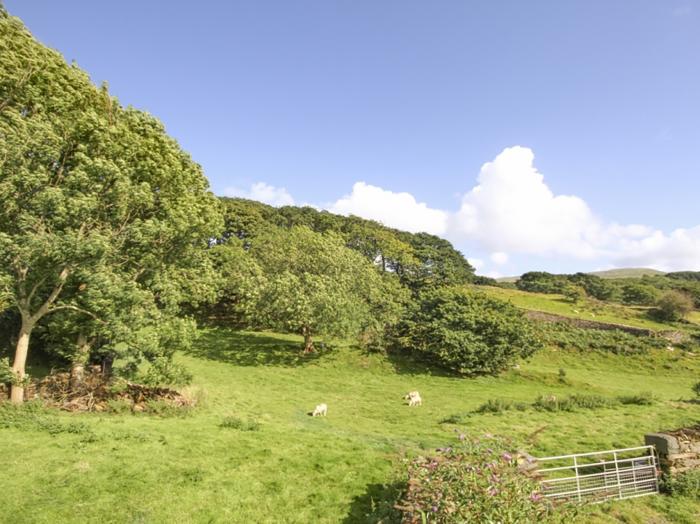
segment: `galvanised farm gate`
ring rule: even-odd
[[[550,457],[537,458],[537,474],[540,479],[543,496],[558,501],[586,502],[590,503],[601,502],[613,499],[625,499],[657,494],[659,490],[655,450],[653,446],[638,447]]]

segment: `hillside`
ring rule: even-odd
[[[589,272],[587,274],[598,276],[602,278],[609,279],[634,278],[640,278],[644,276],[664,275],[665,273],[654,269],[646,268],[618,268],[609,270]],[[497,281],[507,283],[515,283],[521,276],[509,276],[507,277],[501,277],[496,279]]]
[[[664,275],[664,272],[648,268],[617,268],[619,269],[614,269],[592,272],[587,273],[593,275],[608,279],[635,278],[640,278],[646,276]]]
[[[460,379],[397,357],[367,354],[344,345],[311,358],[299,358],[299,337],[266,333],[237,332],[223,329],[203,331],[201,340],[189,354],[177,356],[191,370],[203,404],[188,415],[80,414],[41,411],[36,406],[18,411],[0,404],[0,440],[14,452],[0,455],[0,469],[13,472],[13,479],[0,492],[2,515],[12,515],[13,523],[94,522],[377,522],[376,508],[386,508],[396,489],[394,482],[401,457],[424,453],[455,441],[455,429],[475,435],[491,432],[509,436],[534,455],[560,454],[640,445],[644,433],[688,424],[700,418],[700,405],[685,401],[700,370],[698,358],[665,352],[639,358],[547,350],[500,377]],[[700,503],[686,498],[650,497],[585,508],[579,522],[693,522],[700,511]],[[507,399],[531,404],[538,395],[595,394],[609,399],[643,394],[652,390],[657,400],[651,405],[625,405],[615,408],[580,409],[570,412],[527,411],[478,414],[474,410],[488,401]],[[425,404],[417,409],[404,406],[402,395],[415,388],[421,392]],[[312,418],[306,414],[319,402],[329,403],[327,418]],[[565,370],[566,380],[560,381],[560,369]],[[590,431],[592,418],[597,429]]]
[[[649,308],[608,303],[592,300],[587,300],[582,303],[573,304],[562,295],[527,292],[521,290],[487,286],[479,286],[478,289],[492,296],[505,300],[522,309],[550,313],[568,317],[636,327],[662,331],[676,329],[687,330],[689,326],[663,323],[649,318],[648,314]],[[688,318],[692,325],[700,325],[700,315],[694,311]]]

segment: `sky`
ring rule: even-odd
[[[9,13],[21,18],[36,38],[88,72],[95,83],[106,81],[119,102],[153,113],[202,167],[215,194],[253,198],[275,205],[305,205],[372,218],[395,228],[438,234],[450,240],[486,276],[516,275],[529,270],[570,272],[634,266],[671,270],[700,270],[700,0],[532,0],[440,0],[256,0],[240,1],[118,0],[4,0]]]

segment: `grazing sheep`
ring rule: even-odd
[[[321,416],[326,416],[328,407],[327,404],[323,403],[318,405],[317,405],[312,413],[312,417]]]
[[[419,405],[422,405],[422,399],[418,391],[412,391],[410,392],[404,396],[404,400],[408,400],[409,402],[408,404],[410,408],[411,407]]]

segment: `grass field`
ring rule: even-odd
[[[479,286],[477,289],[493,296],[509,301],[514,305],[523,309],[536,310],[570,317],[651,329],[659,331],[678,329],[684,329],[683,325],[660,323],[648,317],[648,309],[641,307],[633,307],[592,300],[574,304],[567,300],[561,295],[525,292],[520,290],[485,286]],[[700,315],[695,311],[696,318],[700,323]]]
[[[401,458],[451,443],[457,430],[475,434],[489,432],[511,436],[522,448],[535,455],[571,453],[640,445],[644,433],[699,422],[700,404],[689,402],[690,386],[700,374],[699,359],[679,353],[658,352],[646,357],[624,357],[602,354],[579,354],[548,350],[502,376],[466,380],[421,367],[403,359],[367,354],[342,346],[307,359],[299,356],[299,338],[282,335],[206,330],[193,353],[178,357],[195,375],[195,384],[206,395],[203,404],[185,417],[165,417],[125,414],[72,414],[0,408],[0,470],[6,473],[0,496],[0,520],[13,523],[98,522],[304,522],[372,522],[372,504],[389,496]],[[540,394],[593,393],[610,397],[653,390],[658,399],[652,406],[635,405],[561,413],[534,411],[476,414],[472,411],[489,399],[509,399],[531,402]],[[595,506],[582,515],[582,522],[697,522],[700,517],[700,501],[661,496]],[[408,409],[400,397],[412,388],[422,392],[424,406]],[[311,418],[307,413],[320,401],[330,405],[327,418]],[[565,369],[567,384],[558,381],[559,368]]]

